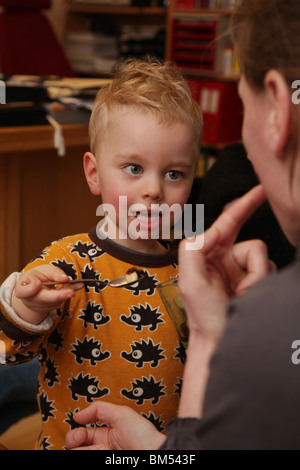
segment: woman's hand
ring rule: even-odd
[[[108,425],[107,427],[84,427],[75,429],[69,432],[66,437],[66,445],[69,450],[133,450],[154,450],[159,448],[165,440],[165,436],[158,431],[151,422],[130,408],[128,407],[116,405],[101,401],[97,401],[85,409],[73,415],[74,419],[80,424],[84,425],[98,422],[99,421]]]
[[[185,366],[178,416],[201,418],[202,414],[207,382],[210,374],[210,362],[222,336],[227,322],[227,310],[229,301],[232,296],[239,295],[263,277],[274,268],[269,262],[265,245],[259,240],[243,242],[235,245],[235,241],[242,226],[253,213],[266,200],[263,188],[259,185],[244,196],[223,212],[210,229],[193,241],[191,250],[191,240],[185,240],[180,244],[179,255],[180,273],[178,287],[187,313],[190,332],[187,359]],[[194,250],[195,245],[199,246],[199,250]]]
[[[190,332],[196,331],[205,337],[217,343],[223,332],[226,322],[226,312],[229,300],[233,296],[239,295],[275,268],[273,263],[268,260],[267,248],[261,240],[253,240],[234,244],[240,230],[245,222],[266,199],[262,186],[257,186],[241,198],[226,210],[205,233],[197,237],[194,241],[201,249],[197,250],[191,249],[191,240],[185,240],[181,242],[179,252],[180,277],[178,286],[188,315]]]

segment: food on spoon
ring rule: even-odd
[[[126,273],[126,281],[127,283],[131,283],[137,281],[139,278],[140,277],[144,275],[144,271],[140,269],[133,267],[129,269],[128,269]]]

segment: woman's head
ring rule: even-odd
[[[293,104],[292,99],[293,92],[292,83],[300,78],[300,10],[299,0],[244,0],[234,19],[234,27],[242,76],[239,89],[244,105],[243,140],[258,176],[263,184],[270,202],[279,221],[289,240],[295,244],[300,232],[300,178],[300,151],[299,147],[300,117],[299,106]]]
[[[198,159],[201,142],[203,126],[200,107],[193,99],[188,85],[181,71],[170,63],[162,63],[152,58],[148,60],[129,59],[120,64],[111,83],[100,91],[97,97],[90,122],[90,139],[91,151],[94,152],[96,139],[101,138],[109,121],[110,110],[119,106],[135,107],[140,112],[151,110],[161,122],[178,122],[184,124],[191,130],[195,144],[195,155]]]
[[[242,4],[234,18],[234,26],[238,47],[238,51],[241,70],[250,86],[254,87],[258,90],[262,90],[264,86],[264,79],[267,72],[272,69],[279,70],[290,86],[294,80],[300,79],[300,7],[299,0],[243,0]]]

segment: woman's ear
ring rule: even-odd
[[[84,156],[84,158],[83,162],[86,179],[90,189],[91,193],[95,195],[101,195],[99,180],[98,181],[97,162],[96,157],[90,152],[86,152]]]
[[[277,70],[270,70],[266,75],[264,83],[268,101],[268,119],[267,123],[268,129],[268,137],[270,146],[270,150],[275,156],[280,158],[284,157],[286,153],[285,151],[288,146],[292,131],[292,107],[291,94],[288,86],[282,75]]]

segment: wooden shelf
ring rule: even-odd
[[[175,8],[173,14],[176,15],[181,15],[196,16],[215,15],[231,15],[235,12],[233,10],[223,9],[203,9],[199,8],[187,9],[183,9]]]
[[[157,15],[162,16],[166,14],[166,8],[160,7],[126,7],[118,6],[114,7],[97,5],[75,4],[70,4],[68,8],[69,12],[74,13],[99,14],[122,15]]]
[[[236,139],[235,141],[221,142],[215,143],[207,142],[203,141],[201,146],[202,150],[206,148],[212,148],[217,150],[221,150],[225,147],[229,145],[232,145],[237,143]]]
[[[34,126],[14,127],[0,128],[0,153],[8,153],[34,151],[37,150],[54,149],[54,128],[50,125],[42,125],[40,126]],[[67,147],[89,146],[88,126],[83,124],[70,124],[62,126],[64,139]]]
[[[206,80],[215,80],[225,82],[238,82],[240,78],[240,74],[223,75],[225,74],[214,73],[210,71],[189,69],[190,68],[182,68],[183,73],[189,78],[201,79]]]

